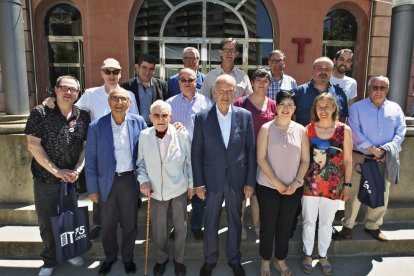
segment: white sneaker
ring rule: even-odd
[[[45,268],[43,267],[39,272],[39,274],[37,275],[42,276],[48,276],[52,275],[52,273],[54,269],[55,268]]]
[[[82,257],[78,256],[76,257],[75,257],[71,259],[68,260],[68,262],[72,265],[76,267],[79,267],[84,265],[84,259],[83,261]]]

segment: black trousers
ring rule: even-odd
[[[301,200],[303,193],[303,188],[297,189],[295,193],[291,195],[281,195],[277,190],[266,187],[259,184],[256,187],[256,192],[259,206],[260,220],[260,244],[259,249],[262,259],[267,260],[271,259],[274,245],[275,259],[282,260],[287,257],[289,245],[289,239],[296,212]]]
[[[134,174],[133,172],[120,176],[116,175],[110,192],[107,201],[100,201],[102,227],[101,232],[102,242],[104,250],[106,263],[116,261],[119,249],[117,241],[117,231],[118,223],[120,223],[122,231],[121,250],[122,260],[125,262],[133,261],[133,253],[137,231],[137,213],[138,191]]]

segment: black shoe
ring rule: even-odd
[[[242,267],[240,263],[238,264],[230,264],[229,262],[229,266],[232,268],[234,276],[244,276],[246,275],[245,272],[244,268]]]
[[[175,228],[172,228],[170,232],[169,238],[172,240],[175,239]]]
[[[364,227],[364,231],[369,234],[374,238],[378,240],[379,241],[384,242],[388,241],[388,239],[380,230],[380,229],[373,230],[365,228]]]
[[[203,232],[201,229],[191,229],[192,232],[195,239],[198,240],[203,240],[204,233]]]
[[[95,240],[99,237],[101,228],[101,226],[96,226],[90,231],[89,235],[90,241],[94,241]]]
[[[216,264],[210,264],[205,262],[200,270],[200,276],[210,276],[212,275],[212,271]]]
[[[160,264],[161,263],[156,263],[154,266],[153,270],[154,276],[159,276],[163,275],[166,269],[166,266],[169,260],[167,257],[167,260],[165,262]]]
[[[335,240],[345,240],[352,239],[352,229],[344,226],[341,231],[338,231],[334,228],[333,227],[332,234],[332,239]]]
[[[108,274],[111,270],[112,265],[117,261],[112,261],[110,262],[104,262],[100,267],[98,273],[100,275],[104,275]]]
[[[176,275],[179,276],[184,276],[186,273],[186,266],[184,264],[176,262],[177,261],[173,260],[174,262],[174,270]]]
[[[125,273],[135,273],[136,271],[136,264],[132,261],[128,262],[122,262],[124,263],[124,267]]]

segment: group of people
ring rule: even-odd
[[[137,213],[140,200],[139,192],[151,199],[151,239],[155,248],[154,275],[163,275],[170,258],[168,247],[170,220],[173,226],[174,245],[173,262],[175,275],[185,275],[184,253],[187,234],[187,202],[191,199],[192,209],[190,227],[195,239],[203,240],[204,263],[200,270],[200,276],[211,275],[219,257],[218,232],[223,201],[227,215],[226,257],[234,275],[246,275],[241,262],[240,242],[248,235],[242,221],[246,202],[250,200],[254,232],[260,239],[259,252],[262,259],[260,274],[270,276],[270,262],[283,275],[293,275],[287,264],[289,239],[293,234],[300,212],[303,220],[303,272],[311,273],[316,227],[318,232],[318,258],[324,275],[330,275],[333,269],[326,256],[332,237],[332,224],[341,199],[347,202],[342,230],[334,238],[352,238],[352,231],[360,205],[358,198],[359,181],[351,183],[354,162],[363,162],[363,158],[376,159],[384,178],[384,206],[368,210],[364,230],[378,240],[387,240],[380,228],[387,207],[390,182],[396,182],[395,171],[390,172],[387,163],[398,157],[406,131],[404,115],[399,105],[386,99],[389,87],[389,80],[384,76],[372,77],[368,83],[369,98],[356,102],[356,81],[345,75],[352,65],[353,52],[348,49],[338,51],[333,60],[323,56],[314,61],[311,81],[297,87],[295,79],[284,73],[286,57],[282,51],[274,50],[269,54],[268,63],[270,71],[263,69],[254,70],[250,81],[247,75],[233,64],[238,54],[238,42],[231,38],[222,40],[218,51],[222,61],[221,65],[204,76],[198,69],[200,57],[198,50],[189,46],[183,50],[183,68],[166,82],[153,77],[157,59],[149,55],[140,56],[136,69],[136,77],[119,85],[122,68],[117,60],[110,58],[103,60],[100,72],[104,85],[88,89],[78,100],[80,83],[72,76],[58,77],[53,95],[31,111],[25,131],[29,150],[33,155],[32,168],[34,182],[35,202],[41,236],[45,246],[42,256],[44,264],[38,275],[51,275],[57,264],[55,248],[49,217],[56,215],[60,183],[76,183],[81,171],[85,170],[88,196],[94,204],[91,240],[101,236],[105,257],[98,274],[108,274],[118,257],[117,228],[121,225],[121,255],[126,273],[134,273],[136,269],[133,252],[137,230]],[[72,265],[81,266],[84,262],[80,256],[69,260]],[[64,162],[68,153],[72,162]]]

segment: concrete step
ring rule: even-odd
[[[414,222],[392,222],[383,225],[382,230],[389,239],[389,242],[381,242],[377,241],[363,231],[363,225],[359,224],[355,226],[352,240],[332,241],[329,252],[329,256],[354,255],[391,254],[414,255]],[[4,226],[0,228],[0,256],[7,258],[34,258],[38,257],[43,247],[37,226]],[[259,242],[251,228],[247,229],[248,238],[241,243],[241,252],[244,257],[258,257]],[[190,230],[188,231],[186,243],[186,259],[197,259],[203,257],[202,242],[194,239]],[[289,255],[302,256],[302,230],[299,226],[290,242]],[[135,245],[135,256],[144,256],[146,243],[145,240],[145,227],[140,225]],[[84,255],[88,258],[103,258],[104,255],[102,245],[99,239],[94,241],[92,249]],[[223,226],[220,230],[219,235],[219,239],[221,258],[225,258],[225,246],[227,227]],[[153,245],[149,242],[150,256],[154,256]],[[173,247],[173,240],[171,240],[169,246],[172,253]],[[340,230],[341,226],[336,226],[337,230]],[[317,255],[316,248],[314,254]]]
[[[0,224],[7,225],[37,225],[37,216],[34,205],[10,205],[0,204]],[[389,222],[394,221],[414,221],[414,202],[408,203],[396,203],[390,202],[387,212],[385,216],[384,220]],[[147,201],[144,197],[142,206],[138,212],[138,224],[146,224]],[[90,221],[92,221],[92,202],[83,195],[78,201],[78,206],[88,206]],[[342,203],[336,215],[336,221],[338,224],[344,215],[344,203]],[[364,218],[366,210],[366,206],[361,205],[361,209],[357,218],[357,222],[362,222]],[[251,207],[246,209],[245,221],[247,224],[251,224]],[[227,217],[225,209],[223,208],[221,219],[221,224],[226,224]],[[189,204],[187,208],[189,216],[191,215],[191,204]]]

